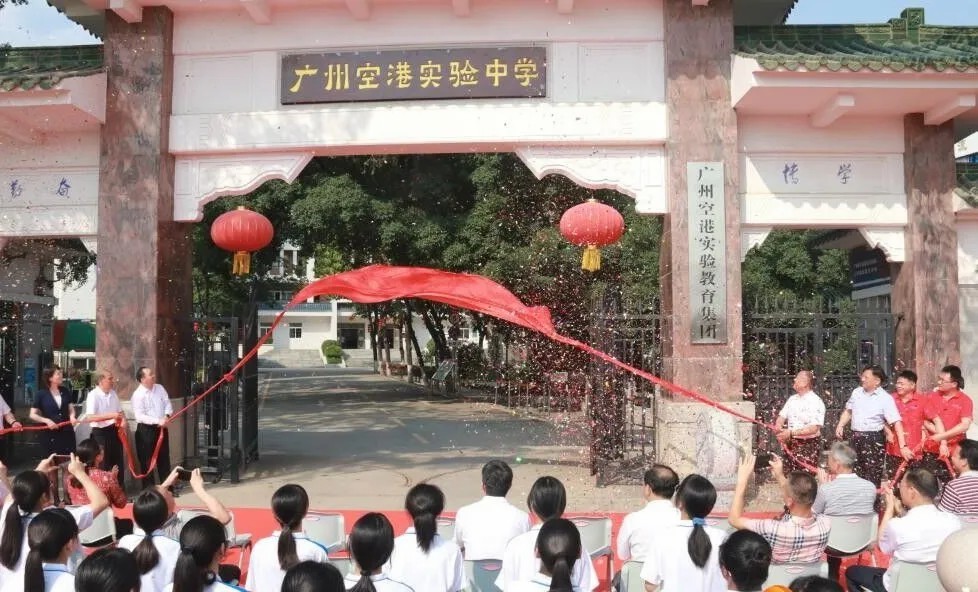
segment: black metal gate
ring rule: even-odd
[[[656,392],[652,384],[606,363],[595,360],[592,365],[588,412],[591,429],[590,468],[599,486],[613,484],[640,483],[645,469],[654,460],[656,447],[653,412],[655,408]],[[591,341],[599,349],[613,355],[625,363],[656,375],[661,375],[662,365],[660,306],[658,300],[640,304],[623,302],[616,294],[597,300],[592,314]]]
[[[814,389],[827,405],[823,437],[830,438],[851,392],[859,383],[859,372],[864,366],[877,364],[890,373],[894,367],[894,349],[895,315],[891,314],[889,295],[854,301],[848,298],[837,301],[813,300],[801,301],[790,299],[745,303],[744,318],[744,390],[755,399],[757,419],[772,423],[792,390],[793,377],[801,370],[812,370],[815,377]],[[778,447],[772,433],[759,429],[757,439],[758,448],[771,449]]]

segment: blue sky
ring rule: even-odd
[[[881,23],[899,15],[902,9],[909,6],[922,7],[926,9],[926,22],[932,24],[978,26],[978,0],[800,0],[789,18],[789,23],[795,24],[866,23]],[[46,0],[30,0],[29,5],[8,7],[0,12],[0,42],[8,42],[15,46],[63,45],[97,43],[98,41],[47,4]]]

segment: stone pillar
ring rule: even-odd
[[[102,128],[99,191],[99,235],[97,305],[97,358],[100,365],[114,372],[118,380],[117,390],[122,399],[128,399],[136,385],[134,374],[138,366],[154,367],[158,380],[176,400],[184,396],[189,385],[191,286],[191,225],[173,222],[174,159],[169,153],[168,138],[173,80],[172,55],[173,14],[165,7],[145,7],[140,23],[128,24],[111,11],[106,11],[104,44],[107,85],[106,122]],[[182,438],[171,430],[171,448],[182,449]]]
[[[895,347],[897,366],[913,369],[919,374],[921,389],[929,389],[936,384],[937,373],[943,365],[960,363],[960,329],[959,318],[957,240],[953,202],[956,180],[953,154],[954,141],[953,120],[939,126],[924,125],[923,114],[910,114],[904,118],[905,134],[904,170],[908,212],[908,223],[906,229],[906,262],[895,265],[892,298],[892,311],[898,315]]]
[[[660,268],[663,303],[664,369],[667,379],[729,405],[752,418],[754,406],[742,403],[742,350],[739,169],[737,146],[737,119],[731,103],[730,82],[734,35],[733,0],[714,0],[707,6],[695,6],[688,0],[664,0],[667,107],[669,112],[668,167],[669,214],[665,218]],[[687,162],[722,162],[724,166],[724,192],[726,216],[726,305],[726,343],[714,345],[693,345],[691,337],[692,316],[690,310],[687,196]],[[737,445],[749,440],[749,425],[681,397],[665,397],[656,421],[660,430],[659,458],[683,473],[698,469],[715,480],[735,474]]]

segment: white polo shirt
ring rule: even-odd
[[[278,557],[278,544],[281,531],[275,531],[271,535],[256,542],[251,552],[248,567],[245,589],[256,592],[263,592],[267,590],[277,591],[281,589],[286,571],[281,569]],[[319,544],[307,538],[302,532],[292,534],[295,539],[296,553],[299,561],[313,561],[321,563],[329,563],[326,548]]]
[[[619,559],[624,560],[644,561],[655,539],[663,529],[674,525],[680,520],[680,513],[671,500],[664,500],[656,499],[648,502],[644,508],[626,515],[619,531],[617,542],[617,554]]]
[[[405,533],[395,539],[393,552],[385,571],[393,580],[406,584],[417,591],[436,592],[457,592],[463,589],[465,585],[464,565],[460,548],[454,542],[447,540],[436,534],[427,553],[422,550],[418,543],[415,528],[409,527]]]
[[[936,561],[938,549],[947,537],[961,528],[960,520],[956,516],[940,511],[934,504],[926,504],[909,509],[905,516],[893,518],[888,522],[879,540],[879,549],[896,560],[917,563],[932,563]],[[884,586],[888,591],[899,567],[892,564],[883,577]]]
[[[24,568],[29,548],[27,532],[30,522],[38,513],[34,513],[22,516],[24,532],[20,557],[13,571],[0,564],[0,585],[4,586],[12,581],[23,580]],[[86,529],[92,525],[94,518],[91,506],[68,506],[64,508],[74,517],[80,531]],[[2,539],[6,515],[12,504],[12,500],[8,500],[0,510],[0,539]],[[51,509],[56,506],[50,506],[44,509]]]
[[[100,387],[96,386],[89,393],[86,399],[85,406],[85,415],[100,415],[110,413],[118,413],[122,411],[121,404],[115,390],[105,393]],[[114,425],[114,420],[109,419],[101,421],[93,422],[90,425],[94,428],[108,427]]]
[[[659,592],[726,592],[727,584],[721,572],[718,559],[720,546],[726,538],[726,532],[706,525],[704,529],[711,540],[712,546],[709,558],[703,568],[696,567],[689,556],[688,549],[688,540],[693,530],[691,520],[682,520],[666,531],[656,541],[651,551],[646,557],[640,576],[644,581],[658,586]]]
[[[851,430],[865,432],[881,431],[885,424],[891,424],[901,420],[894,398],[880,387],[868,394],[862,387],[857,387],[852,393],[846,404],[846,409],[852,412]]]
[[[484,496],[481,500],[460,508],[456,515],[454,536],[456,543],[462,548],[465,560],[502,559],[507,543],[516,536],[527,532],[530,528],[529,514],[510,504],[504,497]]]
[[[512,583],[511,592],[546,592],[550,590],[552,578],[539,572],[530,579]],[[573,592],[581,592],[577,586],[573,586]]]
[[[178,541],[165,535],[162,530],[155,530],[152,535],[151,541],[159,554],[159,560],[155,567],[145,574],[141,574],[141,592],[162,592],[167,585],[172,583],[174,570],[180,551],[180,545]],[[118,547],[132,551],[146,538],[140,535],[130,534],[121,538],[118,543]]]
[[[788,430],[797,430],[813,425],[824,426],[825,406],[821,398],[814,392],[810,390],[804,393],[791,395],[779,413],[779,417],[786,418]],[[819,438],[818,433],[807,438]]]
[[[375,574],[370,577],[376,591],[379,592],[415,592],[413,588],[403,583],[391,579],[385,574]],[[344,585],[346,590],[352,589],[359,581],[361,576],[359,574],[355,575],[347,574],[344,578]],[[429,592],[424,590],[419,590],[417,592]]]
[[[516,537],[509,542],[503,556],[501,571],[494,584],[501,590],[508,590],[515,582],[531,580],[535,574],[539,574],[541,569],[541,562],[536,553],[536,543],[542,524],[536,524],[529,531]],[[599,581],[587,550],[582,547],[580,558],[574,563],[571,576],[572,584],[584,592],[590,592],[597,588]]]
[[[45,586],[44,587],[44,592],[74,592],[74,576],[69,569],[67,565],[63,564],[42,563],[42,567]],[[18,580],[12,581],[8,584],[4,585],[3,592],[22,592],[24,589],[24,580],[22,575]]]

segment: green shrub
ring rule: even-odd
[[[327,363],[339,363],[342,361],[343,351],[337,340],[325,340],[322,344],[321,349],[323,354],[326,359]]]

